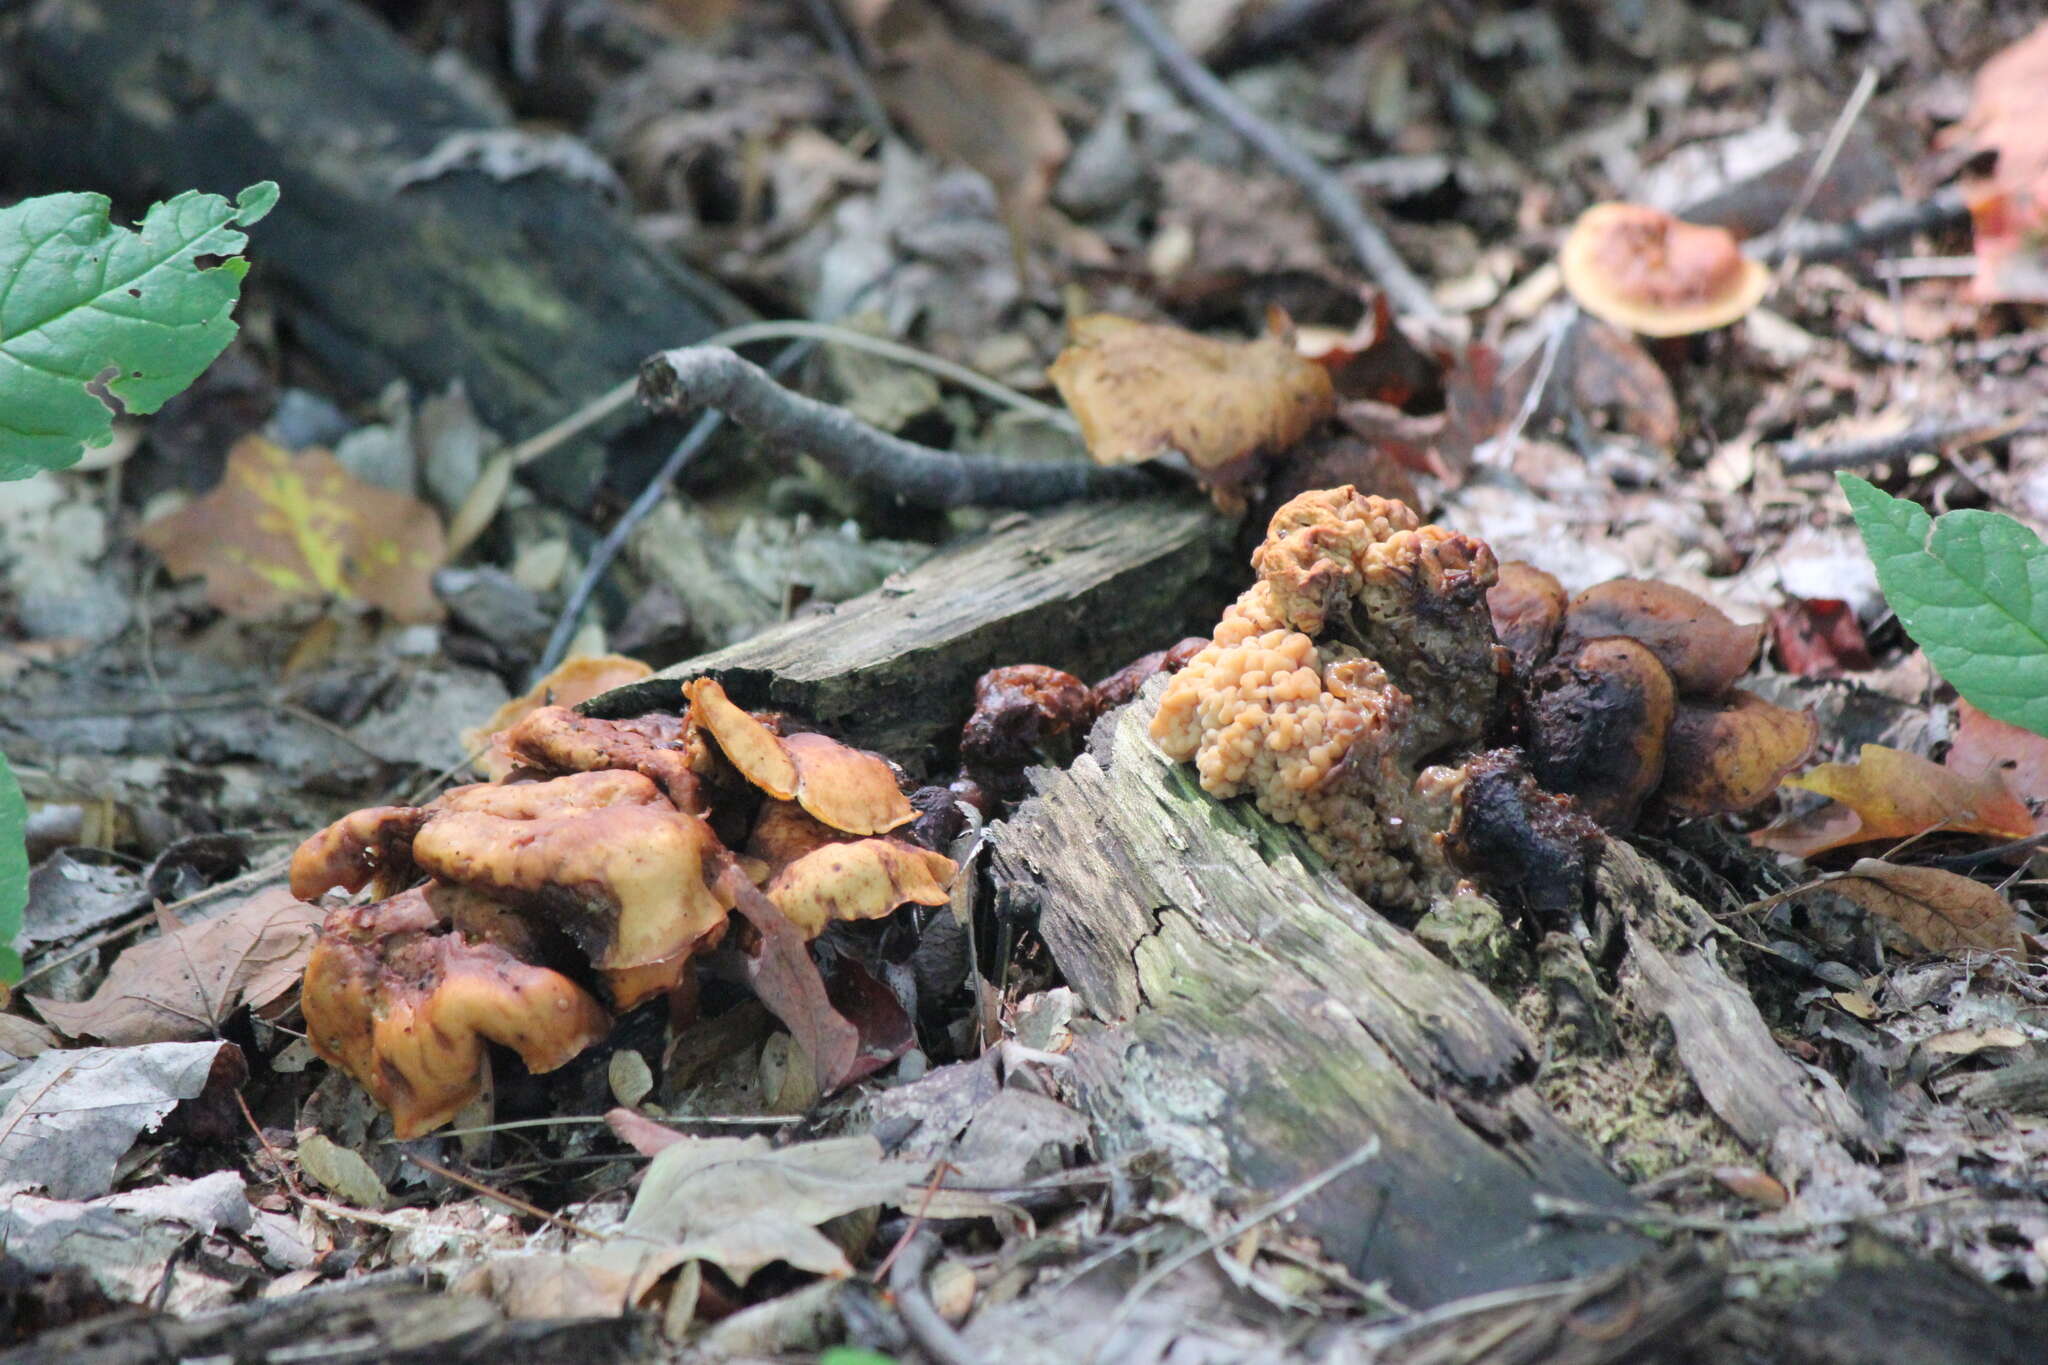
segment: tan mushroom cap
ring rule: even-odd
[[[947,887],[957,867],[950,858],[896,839],[871,838],[819,847],[778,871],[767,884],[764,892],[778,910],[809,938],[815,938],[830,922],[880,918],[907,903],[935,906],[948,903]]]
[[[729,907],[709,885],[728,855],[703,819],[675,810],[638,774],[611,773],[582,775],[494,790],[527,795],[527,803],[509,813],[474,810],[440,811],[414,840],[414,859],[427,874],[515,902],[558,923],[603,975],[616,1006],[623,1010],[676,984],[695,950],[721,933]],[[599,777],[634,780],[614,784],[629,792],[637,782],[651,802],[594,807],[550,806],[534,799],[546,788],[574,788]]]
[[[744,777],[774,799],[795,800],[802,809],[834,829],[861,836],[880,835],[910,821],[916,814],[898,786],[893,770],[881,757],[812,732],[780,737],[759,720],[730,701],[718,681],[701,676],[683,687],[694,717]]]
[[[1729,325],[1750,312],[1770,289],[1770,271],[1762,264],[1743,255],[1733,234],[1723,228],[1687,223],[1646,204],[1602,203],[1587,209],[1573,226],[1560,251],[1558,263],[1566,289],[1582,308],[1604,320],[1647,337],[1685,336]]]
[[[609,1032],[610,1017],[586,992],[559,973],[522,962],[494,943],[469,943],[460,933],[438,932],[444,922],[425,886],[372,905],[333,911],[306,966],[301,998],[309,1042],[316,1055],[351,1074],[392,1116],[396,1136],[405,1140],[438,1128],[481,1092],[485,1040],[514,1049],[532,1072],[553,1071]]]

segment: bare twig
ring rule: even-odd
[[[1893,201],[1882,204],[1848,224],[1792,222],[1749,243],[1749,254],[1770,265],[1794,255],[1809,262],[1839,259],[1862,250],[1921,232],[1951,227],[1968,220],[1969,212],[1960,190],[1948,186],[1922,201]]]
[[[894,131],[883,104],[836,7],[828,0],[804,0],[807,15],[844,71],[863,120],[877,139],[890,138]]]
[[[1107,0],[1172,80],[1190,100],[1238,136],[1301,187],[1319,213],[1339,232],[1366,270],[1400,311],[1427,319],[1442,314],[1427,286],[1407,267],[1362,202],[1283,133],[1245,106],[1228,87],[1183,48],[1168,28],[1142,0]]]
[[[1213,1233],[1165,1257],[1133,1283],[1106,1324],[1094,1357],[1100,1361],[1120,1326],[1149,1292],[1188,1263],[1237,1239],[1248,1232],[1290,1210],[1342,1176],[1377,1156],[1381,1147],[1377,1136],[1373,1136],[1343,1159],[1305,1179],[1267,1203]]]
[[[929,1232],[919,1232],[903,1250],[890,1277],[889,1286],[898,1313],[908,1333],[923,1353],[939,1365],[984,1365],[981,1358],[938,1311],[924,1285],[924,1272],[939,1244],[937,1238]]]
[[[2017,434],[2048,431],[2048,417],[2032,414],[2002,415],[1978,414],[1920,422],[1896,433],[1823,446],[1789,445],[1778,448],[1784,473],[1794,474],[1862,468],[1938,448],[1980,444]]]
[[[1850,130],[1875,92],[1878,76],[1875,67],[1866,66],[1860,74],[1858,82],[1835,121],[1820,151],[1800,188],[1775,229],[1781,233],[1788,225],[1801,221],[1838,157]],[[1803,258],[1799,252],[1793,251],[1780,262],[1775,284],[1779,288],[1796,272]]]
[[[765,371],[728,349],[690,346],[656,355],[641,369],[641,394],[650,405],[672,411],[712,406],[765,439],[803,451],[849,482],[886,491],[905,504],[936,508],[976,505],[1034,508],[1089,498],[1136,495],[1159,487],[1151,477],[1135,469],[1106,469],[1079,461],[1031,462],[947,452],[909,442],[872,428],[841,408],[805,397],[777,384]]]
[[[570,1233],[602,1241],[602,1235],[531,1203],[441,1165],[405,1151],[401,1156],[415,1165],[522,1213],[539,1218]]]

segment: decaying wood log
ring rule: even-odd
[[[1211,621],[1230,588],[1216,582],[1230,525],[1190,497],[1073,506],[1042,515],[1004,518],[990,534],[948,550],[828,614],[792,620],[736,645],[690,660],[596,698],[584,708],[603,717],[627,716],[679,705],[678,683],[703,674],[716,677],[734,699],[747,707],[785,709],[914,767],[928,746],[948,746],[971,710],[972,683],[987,668],[1019,662],[1047,663],[1092,680]]]
[[[596,1365],[661,1358],[652,1321],[640,1315],[556,1320],[510,1320],[486,1298],[436,1292],[418,1284],[369,1283],[256,1302],[186,1320],[135,1310],[43,1334],[32,1343],[0,1354],[0,1365],[43,1365],[60,1360],[76,1365],[164,1365],[202,1359],[234,1360],[244,1365],[313,1360],[332,1365],[367,1363],[533,1365],[571,1359]]]
[[[277,180],[283,197],[254,236],[254,279],[284,289],[295,335],[342,381],[369,393],[396,376],[427,389],[461,378],[485,419],[510,436],[527,435],[632,376],[649,353],[699,339],[715,325],[714,291],[643,244],[599,188],[546,169],[504,180],[471,168],[409,181],[406,172],[462,134],[512,134],[504,115],[460,92],[354,0],[122,0],[59,0],[33,4],[0,3],[0,154],[17,191],[102,190],[136,208],[190,187],[231,195],[256,180]],[[569,496],[595,478],[593,449],[539,467]]]
[[[1327,1253],[1412,1306],[1604,1269],[1642,1255],[1646,1244],[1627,1234],[1544,1223],[1531,1204],[1536,1192],[1567,1193],[1614,1207],[1630,1203],[1623,1185],[1530,1091],[1535,1043],[1481,982],[1448,966],[1344,888],[1295,835],[1242,803],[1219,803],[1199,789],[1192,770],[1169,762],[1145,734],[1160,686],[1099,724],[1087,753],[994,831],[997,904],[1035,915],[1056,962],[1104,1029],[1084,1034],[1074,1050],[1079,1092],[1111,1154],[1163,1148],[1194,1198],[1258,1200],[1335,1164],[1376,1135],[1381,1156],[1303,1203],[1291,1228],[1317,1237]]]
[[[1820,1069],[1800,1065],[1777,1045],[1749,990],[1730,977],[1720,960],[1716,926],[1701,906],[1676,888],[1655,865],[1621,840],[1610,840],[1597,870],[1595,895],[1600,906],[1623,924],[1628,951],[1619,975],[1622,988],[1646,1016],[1661,1017],[1672,1029],[1679,1060],[1714,1113],[1751,1149],[1767,1153],[1778,1132],[1791,1127],[1816,1127],[1835,1140],[1868,1142],[1868,1124],[1835,1080]]]

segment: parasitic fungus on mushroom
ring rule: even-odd
[[[486,1041],[513,1048],[535,1072],[557,1068],[608,1031],[610,1018],[593,991],[621,1010],[688,985],[694,959],[723,940],[733,910],[747,914],[757,951],[766,914],[811,981],[792,981],[787,963],[767,976],[790,994],[763,1003],[811,1026],[826,994],[800,945],[837,921],[883,917],[904,904],[943,904],[956,866],[941,854],[884,835],[915,815],[886,760],[815,733],[779,734],[770,720],[739,709],[714,681],[697,679],[687,714],[605,722],[558,706],[541,706],[493,738],[502,780],[452,789],[427,805],[360,810],[306,840],[292,861],[292,890],[303,899],[373,887],[376,902],[332,906],[308,963],[302,1001],[315,1053],[350,1074],[390,1111],[400,1137],[440,1126],[482,1090]],[[735,834],[736,854],[718,836],[713,822]]]
[[[1203,788],[1222,798],[1247,793],[1269,816],[1297,826],[1355,890],[1387,908],[1417,909],[1456,882],[1441,846],[1463,778],[1456,766],[1484,740],[1505,655],[1495,643],[1484,596],[1495,580],[1494,556],[1482,542],[1426,524],[1406,505],[1344,487],[1301,494],[1277,510],[1252,561],[1260,579],[1226,610],[1210,641],[1165,688],[1150,733],[1170,757],[1195,763]]]
[[[1651,338],[1683,336],[1727,326],[1749,313],[1769,291],[1770,271],[1744,255],[1732,233],[1723,228],[1688,223],[1660,210],[1640,204],[1602,203],[1587,209],[1574,224],[1560,250],[1558,264],[1566,290],[1582,308],[1609,323]]]

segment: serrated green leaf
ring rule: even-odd
[[[23,795],[4,754],[0,754],[0,986],[10,985],[19,980],[23,969],[22,961],[12,946],[21,929],[28,891],[29,864],[26,849],[26,807]]]
[[[131,413],[148,414],[189,385],[219,355],[238,330],[231,316],[248,263],[240,257],[248,238],[234,226],[255,223],[276,204],[276,184],[263,182],[244,190],[234,205],[217,195],[188,192],[152,207],[136,232],[110,223],[108,199],[99,194],[71,193],[32,198],[0,211],[0,481],[75,464],[86,445],[104,446],[111,437],[111,411],[87,386],[104,377],[106,389]]]
[[[1933,666],[1962,696],[1991,716],[2048,735],[2048,549],[2034,532],[2010,516],[1978,510],[1956,510],[1935,518],[1914,502],[1889,496],[1854,474],[1838,475],[1888,602]]]

